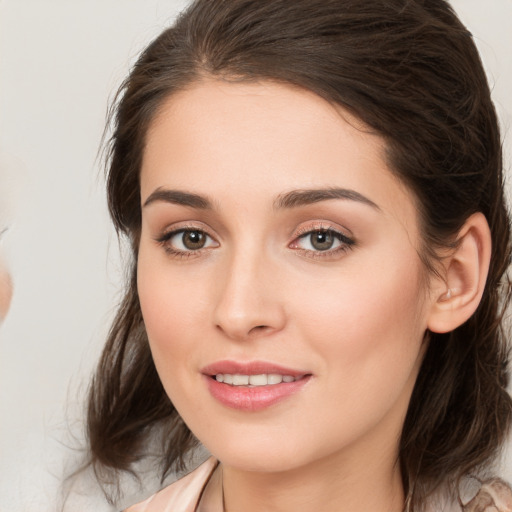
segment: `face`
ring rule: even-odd
[[[0,324],[7,314],[10,304],[12,296],[12,282],[9,271],[4,263],[2,256],[0,251]],[[3,230],[0,229],[0,243],[2,240]]]
[[[0,256],[0,324],[7,314],[9,308],[12,295],[12,284],[10,276],[2,261]]]
[[[414,197],[394,177],[385,164],[383,140],[347,113],[309,92],[273,83],[245,84],[205,81],[168,98],[148,131],[141,175],[142,226],[138,259],[138,288],[143,315],[155,364],[165,389],[184,421],[209,451],[227,465],[253,471],[283,471],[329,460],[352,461],[379,456],[395,459],[399,435],[423,353],[423,340],[430,308],[424,273],[418,254],[420,239]]]

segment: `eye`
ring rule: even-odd
[[[166,234],[159,238],[158,241],[163,244],[168,251],[172,253],[184,253],[197,251],[208,248],[219,246],[208,234],[201,230],[197,229],[180,229]]]
[[[330,231],[325,231],[315,231],[300,237],[300,241],[299,245],[302,245],[302,248],[309,250],[326,251],[334,248],[340,245],[340,240],[336,237],[334,232]]]
[[[310,230],[300,235],[290,246],[291,248],[305,251],[311,253],[321,253],[323,252],[331,254],[338,252],[340,250],[345,250],[354,244],[354,241],[341,233],[332,229],[323,229],[318,229]]]

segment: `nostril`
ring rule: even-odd
[[[263,332],[269,329],[269,327],[265,325],[260,325],[253,327],[249,332],[249,334],[251,334],[259,332]]]

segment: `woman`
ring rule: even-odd
[[[114,129],[109,152],[108,191],[110,212],[118,230],[130,240],[133,258],[129,283],[91,388],[88,423],[92,462],[97,470],[130,470],[160,438],[163,477],[173,468],[183,469],[198,440],[213,456],[195,471],[129,511],[192,510],[200,511],[305,510],[339,511],[508,510],[510,495],[501,480],[491,480],[471,492],[470,474],[481,480],[500,450],[510,427],[511,401],[506,391],[507,341],[501,317],[509,299],[510,222],[504,200],[500,135],[484,72],[470,35],[444,0],[294,0],[198,0],[145,50],[121,89],[113,115]]]

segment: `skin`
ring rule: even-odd
[[[142,226],[138,259],[138,290],[152,354],[165,389],[185,422],[210,452],[222,462],[226,511],[401,511],[404,498],[397,460],[397,443],[424,351],[424,336],[436,302],[418,254],[420,238],[415,197],[391,174],[384,156],[384,141],[340,108],[334,107],[310,92],[275,83],[238,84],[205,80],[168,98],[149,129],[141,173]],[[227,407],[211,397],[200,369],[219,360],[269,361],[313,375],[298,393],[259,412],[240,411]],[[351,198],[323,200],[309,204],[279,206],[279,200],[292,190],[335,188],[356,192],[372,203]],[[310,234],[320,229],[337,231],[353,242],[338,241],[330,251],[315,250]],[[192,252],[183,245],[180,232],[162,241],[164,235],[186,227],[207,233],[205,247]],[[199,195],[211,203],[210,209],[167,201],[163,190],[177,190]]]
[[[10,275],[0,257],[0,322],[5,318],[9,309],[10,304],[12,297],[12,283]]]

